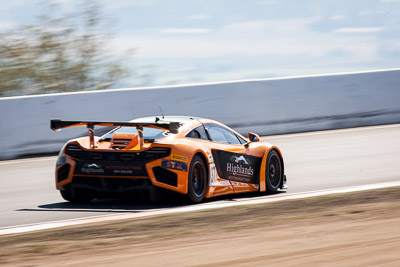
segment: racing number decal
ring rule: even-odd
[[[209,184],[210,186],[214,186],[218,185],[217,177],[216,173],[217,174],[216,166],[214,162],[213,156],[212,155],[208,155],[209,169],[209,174],[210,172],[209,179]]]
[[[211,150],[215,161],[218,174],[221,178],[228,180],[239,182],[255,184],[259,184],[259,172],[261,164],[262,159],[260,158],[243,154],[228,152],[220,150]]]

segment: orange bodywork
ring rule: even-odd
[[[115,133],[111,140],[102,141],[99,137],[94,137],[95,146],[91,147],[90,137],[83,137],[69,141],[60,152],[56,170],[56,188],[60,190],[71,183],[76,176],[93,179],[104,178],[121,178],[136,181],[140,179],[149,179],[152,186],[170,190],[186,195],[188,191],[188,175],[192,160],[197,154],[203,159],[206,167],[208,179],[205,198],[229,194],[258,191],[262,192],[266,190],[265,182],[267,155],[272,150],[276,150],[282,159],[281,151],[271,144],[259,142],[249,142],[249,140],[233,130],[222,124],[213,120],[192,118],[185,117],[178,133],[174,134],[170,133],[157,142],[145,142],[141,148],[138,133]],[[258,175],[256,183],[229,179],[220,176],[221,170],[217,171],[215,155],[219,153],[235,153],[237,160],[241,160],[239,155],[253,159],[257,162],[259,170],[252,168],[248,170],[237,168],[238,171],[251,173],[256,172]],[[198,126],[211,124],[222,126],[249,143],[241,144],[230,144],[187,137],[187,134]],[[177,180],[176,185],[157,179],[155,172],[160,166],[176,174]],[[171,149],[167,156],[146,161],[140,165],[129,165],[128,162],[134,162],[135,157],[142,157],[142,153],[147,153],[153,157],[157,157],[158,150],[161,155],[164,149]],[[110,158],[117,154],[124,160],[122,166],[115,163],[109,165],[110,161],[99,159],[105,155]],[[80,154],[90,158],[78,159]],[[68,172],[64,171],[66,165],[70,165]],[[97,168],[90,166],[107,165]],[[232,154],[224,154],[225,158]]]

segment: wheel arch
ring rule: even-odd
[[[208,178],[209,176],[209,167],[208,169],[209,163],[207,159],[206,153],[203,151],[199,151],[201,150],[197,151],[193,154],[192,159],[192,161],[195,156],[199,156],[203,161],[206,167],[206,174]],[[191,162],[190,163],[191,165]]]
[[[259,183],[260,188],[260,192],[264,192],[266,191],[265,180],[266,176],[265,178],[266,173],[265,172],[268,155],[271,151],[275,151],[278,153],[280,161],[282,168],[282,175],[286,174],[285,173],[285,167],[282,153],[279,148],[275,146],[270,146],[264,153],[260,169],[260,185]],[[280,186],[281,189],[283,187],[284,179],[282,179]]]
[[[286,174],[285,173],[285,167],[282,153],[278,148],[274,146],[271,150],[273,150],[277,151],[280,157],[280,161],[282,168],[282,175]],[[283,184],[283,178],[280,186],[281,188]]]
[[[189,165],[188,172],[188,178],[186,181],[186,193],[190,202],[193,203],[200,203],[205,196],[207,196],[209,188],[209,179],[210,181],[209,172],[209,163],[207,159],[206,153],[204,151],[198,150],[199,151],[195,151],[191,158]],[[205,185],[203,193],[201,199],[196,199],[199,197],[193,197],[193,191],[189,189],[190,185],[190,180],[193,179],[191,176],[192,165],[196,156],[198,156],[202,162],[204,166],[205,175],[204,180]]]

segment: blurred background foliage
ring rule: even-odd
[[[111,88],[122,81],[129,73],[122,63],[123,58],[117,58],[109,53],[111,46],[113,21],[110,15],[106,14],[99,3],[94,0],[88,0],[77,6],[72,14],[63,14],[59,4],[46,2],[43,14],[39,15],[34,23],[0,33],[0,96],[8,96],[53,93]]]

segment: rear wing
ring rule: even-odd
[[[95,149],[94,138],[95,134],[94,130],[94,126],[99,126],[130,127],[136,127],[138,132],[140,147],[141,149],[144,143],[143,134],[143,127],[157,128],[167,130],[174,134],[178,133],[178,129],[181,125],[181,123],[177,122],[163,121],[159,120],[155,122],[144,123],[140,122],[110,122],[88,121],[63,121],[59,119],[54,119],[50,121],[50,128],[54,131],[59,131],[64,128],[72,127],[85,126],[87,127],[90,140],[90,147]]]

